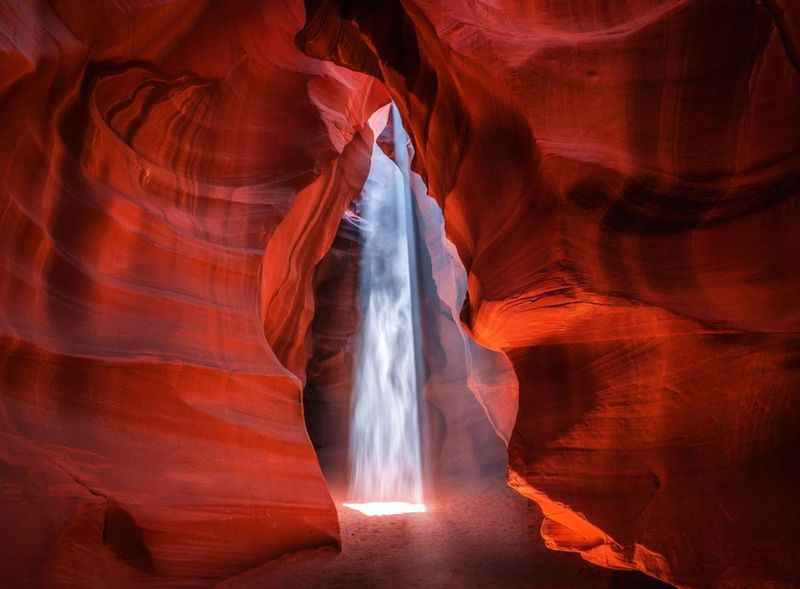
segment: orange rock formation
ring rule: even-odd
[[[138,587],[151,582],[181,586],[207,585],[290,550],[338,543],[336,513],[305,429],[301,404],[308,327],[313,316],[312,273],[334,238],[342,213],[365,179],[372,136],[364,121],[387,97],[374,79],[304,56],[292,42],[304,19],[302,4],[261,2],[101,2],[89,9],[85,2],[13,2],[0,5],[2,90],[0,222],[2,361],[0,373],[0,520],[9,533],[0,563],[4,587],[94,587]]]
[[[800,187],[800,79],[797,68],[798,12],[787,2],[713,2],[686,0],[611,2],[487,2],[397,1],[376,12],[368,2],[307,1],[308,20],[298,40],[307,52],[382,78],[405,117],[417,151],[416,165],[445,211],[447,231],[468,271],[470,289],[461,317],[480,343],[507,353],[519,380],[519,412],[510,441],[510,484],[540,505],[547,517],[541,532],[550,548],[575,552],[602,566],[638,569],[678,586],[792,586],[798,581],[795,560],[800,514],[793,504],[800,488],[792,463],[800,425],[798,346],[800,276],[793,270],[800,250],[798,191]]]
[[[336,512],[304,423],[303,390],[315,407],[347,400],[347,358],[340,337],[356,329],[355,316],[324,322],[354,305],[351,280],[358,257],[339,221],[367,177],[372,136],[366,118],[391,97],[399,107],[416,149],[415,166],[444,212],[446,233],[466,271],[467,295],[463,307],[435,231],[425,234],[440,315],[430,327],[440,345],[463,345],[453,365],[431,363],[429,400],[455,437],[428,430],[439,457],[456,454],[479,406],[509,446],[509,483],[544,510],[543,539],[551,549],[577,552],[599,566],[638,570],[681,587],[796,587],[800,516],[795,454],[800,435],[800,206],[800,11],[788,0],[389,0],[378,4],[364,0],[130,0],[90,3],[71,0],[0,2],[0,262],[0,521],[11,535],[0,558],[0,578],[16,587],[178,587],[205,587],[292,550],[338,544]],[[490,354],[476,372],[455,327],[456,318]],[[481,405],[450,405],[453,391],[465,382]]]

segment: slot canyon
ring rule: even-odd
[[[0,0],[0,525],[0,587],[15,589],[529,588],[544,589],[800,589],[800,3],[792,0]],[[374,515],[363,505],[386,505],[408,499],[409,512]]]

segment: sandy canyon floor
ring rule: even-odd
[[[573,554],[553,552],[545,548],[538,534],[541,516],[537,508],[505,486],[503,480],[494,480],[431,504],[428,513],[378,517],[369,517],[339,505],[342,545],[340,555],[331,550],[307,551],[287,556],[263,568],[246,574],[225,584],[225,588],[250,587],[306,589],[398,588],[575,589],[613,588],[618,589],[658,589],[666,586],[637,573],[609,571],[589,565]]]

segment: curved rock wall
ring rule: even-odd
[[[800,424],[798,400],[798,187],[800,140],[799,13],[788,0],[684,0],[386,1],[305,0],[309,20],[297,40],[306,53],[347,66],[349,70],[305,56],[293,44],[306,15],[300,2],[190,0],[98,2],[32,0],[0,3],[0,160],[4,172],[0,189],[0,440],[0,522],[15,535],[0,560],[0,577],[14,586],[83,587],[206,586],[288,550],[337,543],[336,515],[303,424],[301,398],[314,306],[314,270],[334,241],[341,216],[366,177],[371,134],[364,121],[386,98],[379,77],[399,105],[415,143],[417,168],[444,209],[447,232],[467,270],[468,294],[460,318],[481,345],[506,352],[519,380],[519,415],[513,378],[469,384],[498,432],[509,439],[510,482],[546,512],[542,533],[550,548],[573,551],[602,566],[637,569],[685,587],[795,586],[799,484],[792,465]]]
[[[519,412],[510,441],[510,484],[539,504],[547,517],[541,531],[551,549],[575,551],[600,566],[638,569],[677,585],[698,587],[795,586],[799,581],[794,561],[800,522],[794,499],[800,488],[793,464],[800,423],[798,351],[800,277],[793,269],[800,250],[798,191],[800,187],[800,77],[796,68],[797,10],[782,1],[729,3],[719,0],[472,2],[401,0],[372,11],[370,3],[306,0],[309,20],[297,40],[307,52],[382,78],[401,110],[417,150],[416,165],[445,211],[447,231],[468,271],[468,300],[460,316],[481,344],[506,351],[519,379]]]
[[[0,522],[15,538],[4,544],[0,575],[7,587],[51,587],[206,586],[289,550],[338,543],[337,516],[305,429],[301,403],[308,329],[313,313],[312,271],[331,244],[342,213],[366,177],[372,134],[363,123],[387,97],[373,79],[304,56],[292,42],[304,19],[302,3],[170,1],[83,2],[38,0],[0,4],[0,164],[0,299]]]
[[[341,222],[333,245],[317,269],[315,276],[315,313],[312,329],[313,350],[307,369],[308,378],[303,395],[303,403],[309,434],[317,452],[326,480],[332,492],[344,494],[349,482],[349,444],[352,388],[354,380],[353,369],[356,359],[358,333],[361,325],[358,301],[359,281],[359,266],[363,244],[359,228],[346,217]]]

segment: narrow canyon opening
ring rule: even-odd
[[[306,424],[332,494],[339,504],[375,504],[362,510],[369,513],[421,512],[426,502],[447,493],[448,489],[468,487],[504,477],[506,461],[505,444],[493,420],[513,420],[514,408],[486,408],[479,400],[515,381],[509,363],[501,353],[479,347],[462,329],[458,319],[466,291],[466,275],[453,245],[445,238],[442,212],[419,175],[409,169],[414,152],[396,108],[386,104],[369,119],[375,137],[369,176],[360,194],[345,213],[330,251],[319,265],[315,279],[316,314],[312,326],[313,349],[304,396]]]
[[[467,275],[453,244],[445,236],[443,211],[427,191],[423,178],[406,167],[415,154],[396,110],[387,104],[369,120],[375,136],[370,172],[362,190],[343,217],[331,249],[319,265],[315,278],[316,315],[312,324],[313,349],[304,396],[306,424],[338,511],[342,539],[341,553],[333,559],[282,564],[269,579],[278,586],[328,587],[347,586],[476,586],[529,587],[535,577],[543,588],[590,586],[654,589],[662,585],[638,573],[606,571],[590,566],[574,554],[551,552],[537,537],[542,515],[537,506],[513,491],[506,483],[507,442],[516,414],[516,378],[507,356],[476,344],[459,320],[467,293]]]

